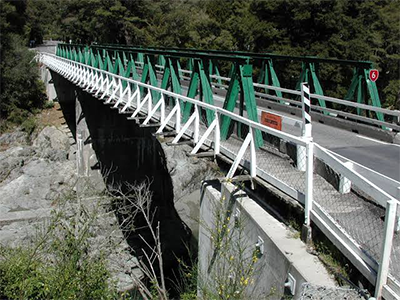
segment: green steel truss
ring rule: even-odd
[[[181,64],[185,64],[183,68],[190,71],[190,80],[187,90],[187,97],[196,98],[213,105],[213,92],[212,85],[216,83],[223,86],[220,76],[225,74],[230,80],[225,97],[224,108],[232,112],[237,107],[241,116],[246,110],[248,118],[258,122],[256,101],[253,84],[254,65],[260,66],[260,71],[258,75],[258,82],[280,88],[280,82],[274,65],[282,61],[294,61],[301,62],[302,68],[295,88],[299,91],[301,82],[309,82],[315,94],[324,95],[318,74],[318,64],[330,64],[345,65],[353,67],[353,78],[345,100],[381,107],[376,84],[369,79],[369,72],[373,67],[373,63],[368,61],[357,61],[294,56],[288,56],[265,53],[237,52],[227,51],[170,48],[145,48],[122,45],[94,44],[90,46],[75,44],[59,44],[56,51],[56,55],[90,65],[123,76],[166,89],[171,89],[174,93],[182,94],[182,82],[188,72],[182,72]],[[224,116],[221,120],[221,137],[226,140],[232,132],[233,125],[230,118]],[[193,108],[190,103],[181,103],[182,114],[184,123],[189,117]],[[373,114],[357,109],[359,115],[365,114],[383,121],[383,116],[380,112]],[[213,121],[214,115],[208,110],[201,113],[209,125]],[[263,143],[261,132],[256,132],[256,145],[260,147]],[[154,104],[161,98],[158,92],[152,91],[152,97]],[[274,92],[277,97],[283,97],[282,92],[265,89],[266,93]],[[318,99],[317,104],[322,107],[326,107],[324,99]],[[243,130],[239,123],[237,127],[239,136]],[[171,105],[175,104],[173,99],[169,99]],[[222,66],[225,72],[220,72]]]

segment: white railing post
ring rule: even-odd
[[[176,121],[175,128],[177,134],[180,131],[181,127],[181,113],[180,100],[176,98],[176,104],[177,108],[176,115]]]
[[[250,160],[250,173],[251,177],[255,178],[257,175],[257,171],[256,154],[254,138],[254,129],[251,127],[249,127],[249,134],[251,135],[251,139],[249,147],[250,147],[250,155],[251,153]]]
[[[195,108],[194,112],[195,116],[194,125],[194,134],[193,139],[195,144],[197,144],[199,140],[199,123],[200,119],[198,106],[195,103]]]
[[[302,171],[306,171],[305,194],[305,211],[304,222],[302,230],[302,240],[308,244],[311,240],[311,215],[313,203],[313,173],[314,169],[313,162],[314,157],[313,150],[312,129],[311,118],[310,114],[311,110],[310,91],[307,83],[302,83],[301,86],[302,114],[302,121],[303,125],[302,130],[302,137],[307,139],[306,147],[301,146],[297,146],[297,168]]]
[[[311,117],[310,113],[311,111],[310,92],[309,87],[307,83],[301,83],[301,90],[302,112],[302,138],[311,138],[312,134],[312,130]],[[303,146],[297,146],[297,155],[296,156],[297,160],[296,165],[298,170],[302,171],[306,171],[306,152]]]
[[[312,238],[311,225],[311,213],[313,209],[313,174],[314,168],[313,164],[314,154],[314,143],[310,137],[306,144],[305,150],[306,154],[305,163],[306,167],[305,190],[304,215],[304,223],[302,227],[301,238],[306,244],[310,243]]]
[[[397,206],[396,221],[395,228],[395,232],[398,233],[400,232],[400,205]],[[398,187],[397,188],[397,198],[399,204],[400,202],[400,186]]]
[[[215,111],[215,117],[214,121],[216,122],[214,134],[214,154],[215,156],[219,154],[220,154],[220,130],[219,119],[219,115],[218,111]]]
[[[310,140],[306,145],[306,179],[305,200],[305,218],[304,225],[308,227],[310,226],[311,219],[311,215],[313,200],[313,147],[313,143],[311,139]]]
[[[381,255],[376,283],[375,288],[375,298],[379,300],[381,299],[383,286],[387,283],[387,278],[389,270],[390,259],[393,241],[396,218],[397,206],[397,201],[394,199],[391,200],[387,201],[385,219],[385,224]]]

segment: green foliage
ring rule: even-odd
[[[7,299],[117,299],[117,294],[113,286],[109,281],[109,276],[104,259],[100,251],[95,254],[90,249],[91,228],[98,212],[91,212],[81,209],[81,217],[78,222],[74,214],[70,216],[61,212],[53,214],[52,218],[45,231],[38,235],[36,242],[31,247],[19,248],[0,247],[0,299]]]
[[[258,262],[261,255],[258,248],[255,248],[249,241],[245,231],[247,218],[242,214],[237,218],[232,215],[236,199],[228,199],[224,196],[221,196],[220,200],[211,204],[213,213],[212,224],[200,224],[204,229],[208,231],[213,252],[212,256],[209,257],[210,263],[207,270],[202,271],[208,274],[200,274],[198,287],[203,299],[244,299],[255,298],[259,299],[261,295],[253,295],[254,282],[257,276],[257,272],[263,263]],[[204,275],[208,278],[201,278]]]
[[[35,52],[30,51],[24,46],[25,42],[20,27],[23,22],[23,18],[19,15],[20,5],[19,1],[11,4],[5,1],[0,1],[0,30],[2,34],[0,41],[1,54],[0,69],[0,120],[6,120],[17,124],[21,124],[32,113],[43,105],[45,100],[44,85],[39,79],[38,72],[38,66],[34,59]]]
[[[44,38],[55,38],[78,43],[108,43],[131,44],[138,46],[157,46],[267,52],[289,55],[304,55],[359,60],[372,60],[381,72],[377,84],[383,106],[399,109],[400,39],[400,0],[330,0],[291,1],[285,0],[268,1],[254,0],[163,0],[154,1],[138,0],[72,0],[68,1],[48,0],[3,1],[1,16],[7,16],[8,23],[1,32],[7,28],[23,37],[23,41],[26,45],[32,38],[39,42]],[[321,75],[324,92],[331,96],[344,98],[350,85],[352,70],[347,67],[325,64],[321,64],[318,71]],[[292,62],[280,62],[275,64],[282,87],[294,88],[300,72],[300,64]],[[10,37],[6,34],[2,34],[2,44],[8,45]]]
[[[36,121],[37,120],[33,117],[31,117],[22,122],[21,126],[22,130],[26,132],[30,136],[33,132],[37,126]]]

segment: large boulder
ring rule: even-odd
[[[45,127],[38,135],[37,137],[33,142],[33,146],[40,149],[50,148],[54,150],[58,150],[69,151],[70,146],[70,142],[68,137],[66,133],[59,129],[54,126]]]

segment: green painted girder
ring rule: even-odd
[[[181,48],[161,47],[150,47],[144,48],[138,47],[134,47],[130,45],[109,44],[105,45],[95,45],[101,47],[127,49],[131,49],[140,50],[144,52],[148,50],[162,50],[164,54],[179,53],[179,52],[194,53],[215,54],[219,55],[242,56],[246,56],[251,58],[255,60],[263,60],[271,58],[275,61],[279,60],[288,61],[296,61],[310,63],[324,63],[344,65],[356,66],[360,67],[364,69],[368,69],[372,68],[373,63],[370,61],[363,61],[347,60],[332,58],[322,58],[311,56],[298,56],[282,55],[270,53],[259,53],[239,51],[210,50],[206,49]]]
[[[139,52],[138,54],[137,52],[137,61],[141,63],[144,63],[144,54]]]
[[[155,60],[154,56],[150,55],[146,55],[144,58],[145,62],[142,71],[141,83],[148,83],[148,82],[153,86],[157,88],[158,84],[155,67]],[[160,97],[160,93],[156,91],[151,91],[152,95],[152,99],[153,103],[157,103],[159,101]],[[142,96],[145,88],[141,87],[140,87],[140,92]]]
[[[208,61],[197,59],[192,60],[193,66],[187,97],[194,99],[199,92],[200,94],[199,100],[214,106],[213,96],[210,77],[208,70],[209,71]],[[192,113],[193,109],[192,103],[187,103],[183,106],[183,122],[187,121]],[[214,112],[208,109],[206,109],[201,111],[205,116],[206,121],[208,126],[211,124],[215,117]],[[200,91],[198,89],[200,83]]]
[[[313,83],[309,86],[312,86],[316,95],[324,95],[322,87],[318,78],[315,65],[313,62],[309,63],[304,63],[303,61],[302,66],[302,70],[298,81],[296,85],[296,90],[300,90],[301,84],[301,83],[306,82],[310,83],[310,81]],[[326,102],[322,99],[318,99],[318,105],[322,107],[326,108]],[[329,113],[325,111],[323,112],[325,115],[329,115]],[[309,78],[309,75],[311,75],[311,78]]]
[[[189,87],[187,93],[187,97],[194,99],[197,96],[198,92],[198,88],[200,80],[200,61],[198,60],[191,59],[190,61],[192,74],[191,72]],[[183,120],[183,122],[186,122],[189,118],[192,112],[192,103],[186,103],[184,107],[182,116]]]
[[[258,82],[266,85],[271,85],[277,87],[281,87],[280,82],[277,76],[274,68],[272,59],[268,58],[270,59],[264,60],[262,61],[262,65],[260,70],[260,74],[258,80]],[[274,92],[277,97],[281,97],[282,98],[283,96],[281,91],[275,90]],[[265,89],[265,93],[269,93],[269,89]],[[285,102],[281,101],[279,102],[283,103]]]
[[[158,58],[158,64],[164,67],[165,67],[166,63],[166,59],[165,59],[164,55],[159,55]]]
[[[249,119],[258,122],[257,110],[252,77],[252,65],[248,64],[241,65],[237,63],[235,63],[232,69],[232,75],[229,86],[224,103],[224,109],[233,112],[235,108],[239,92],[243,93],[243,97],[244,101],[241,101],[239,111],[242,115],[244,110],[243,106],[245,105],[247,113]],[[221,137],[224,141],[231,135],[231,118],[225,116],[221,116]],[[256,147],[259,147],[263,145],[263,139],[260,131],[256,129],[254,138]]]
[[[245,56],[230,55],[216,54],[209,54],[205,52],[201,52],[195,53],[196,52],[178,51],[168,51],[152,48],[154,49],[148,48],[122,47],[118,47],[114,48],[108,46],[96,45],[91,45],[95,49],[117,49],[122,51],[124,50],[128,52],[137,53],[137,55],[164,55],[173,56],[179,58],[194,58],[209,59],[213,59],[225,61],[245,61],[249,59],[249,57]]]
[[[165,57],[166,61],[164,68],[164,70],[161,83],[161,88],[167,90],[171,87],[171,90],[175,93],[180,95],[182,94],[181,85],[180,79],[178,75],[178,64],[177,59],[172,57],[172,58],[168,56]],[[170,99],[172,100],[170,104],[170,105],[174,106],[174,100]],[[182,100],[180,104],[183,104]]]
[[[188,60],[187,67],[189,71],[193,71],[194,67],[194,58],[189,58]]]
[[[376,85],[376,83],[370,80],[369,77],[369,71],[371,70],[365,70],[364,68],[364,80],[366,81],[368,89],[370,96],[371,102],[372,100],[372,105],[376,107],[381,107],[381,103],[380,103],[378,91]],[[384,121],[384,118],[382,113],[380,112],[375,112],[377,119],[381,121]]]
[[[58,54],[75,61],[80,61],[79,52],[87,51],[87,49],[95,50],[99,50],[103,52],[103,59],[108,51],[114,53],[115,61],[117,52],[122,53],[124,67],[127,60],[123,55],[133,55],[140,61],[146,62],[144,57],[148,55],[155,56],[160,61],[165,54],[178,59],[182,58],[187,60],[187,68],[194,69],[193,59],[200,59],[204,64],[206,60],[211,61],[206,68],[208,76],[214,71],[217,76],[220,72],[212,66],[217,66],[219,62],[224,61],[234,62],[242,64],[250,59],[253,62],[259,60],[269,62],[263,67],[265,74],[269,78],[263,78],[271,83],[275,86],[279,86],[279,80],[271,61],[280,60],[292,60],[302,62],[302,70],[297,88],[301,82],[310,82],[316,94],[323,95],[323,90],[316,72],[316,64],[321,63],[328,63],[354,66],[360,69],[361,79],[360,74],[352,81],[349,92],[354,97],[357,90],[357,101],[360,103],[370,100],[372,105],[380,107],[379,95],[377,91],[376,84],[370,81],[366,75],[373,66],[372,62],[364,61],[355,61],[331,59],[327,59],[315,57],[302,57],[278,55],[266,53],[255,53],[209,50],[188,49],[168,48],[144,48],[128,46],[114,45],[93,45],[89,47],[77,44],[59,44],[57,49]],[[325,108],[325,101],[318,99],[318,104]],[[378,119],[383,119],[382,113],[375,114]],[[229,77],[232,77],[232,68]],[[178,75],[181,69],[178,67]],[[366,95],[370,95],[368,100]],[[361,113],[360,108],[357,113]],[[359,84],[360,80],[363,83]]]
[[[369,70],[372,66],[372,62],[368,61],[361,61],[345,60],[325,58],[311,57],[291,56],[279,55],[268,53],[261,53],[235,52],[230,51],[208,50],[189,49],[169,48],[141,48],[141,51],[148,51],[145,49],[149,49],[149,51],[164,50],[164,52],[168,52],[174,51],[174,53],[180,53],[181,51],[187,54],[188,52],[196,54],[198,53],[202,53],[219,55],[223,54],[240,55],[245,55],[250,57],[255,60],[260,59],[264,60],[269,58],[273,58],[275,60],[289,60],[300,61],[307,65],[307,69],[303,77],[304,78],[308,78],[310,74],[313,81],[312,85],[316,94],[320,94],[323,95],[323,90],[316,72],[315,71],[315,64],[319,63],[323,63],[358,66],[364,70]],[[324,107],[325,101],[318,99],[318,102],[320,106]],[[134,47],[125,46],[124,49],[138,49]],[[119,45],[110,45],[107,47],[122,47]],[[373,101],[373,103],[378,103],[378,101]],[[272,79],[275,77],[271,75]],[[272,82],[273,86],[275,84]]]
[[[208,69],[207,63],[208,65],[209,61],[210,60],[201,60],[201,61],[197,63],[199,64],[200,86],[201,86],[200,97],[202,101],[211,105],[214,105],[212,88],[211,84],[210,73],[205,71]],[[205,109],[206,118],[208,125],[207,123],[208,127],[211,124],[215,117],[214,112],[208,109]]]

